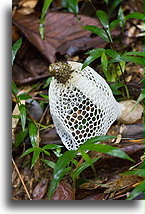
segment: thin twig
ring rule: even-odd
[[[46,108],[45,109],[45,110],[42,115],[39,121],[40,125],[41,123],[42,122],[47,111],[49,107],[49,105],[48,104]]]
[[[12,157],[12,162],[17,172],[22,184],[27,195],[30,200],[32,200],[30,195],[24,182],[18,168],[17,167],[17,166],[14,160],[13,159]]]

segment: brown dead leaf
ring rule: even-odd
[[[84,50],[97,47],[97,48],[105,46],[106,42],[99,37],[95,36],[94,38],[90,37],[92,33],[88,31],[81,28],[83,26],[88,25],[95,25],[99,27],[101,26],[98,20],[84,15],[79,15],[80,21],[70,13],[50,12],[46,15],[45,24],[44,40],[40,39],[39,28],[39,13],[34,13],[27,16],[23,16],[17,13],[14,15],[13,20],[14,24],[20,29],[31,43],[38,48],[47,59],[52,63],[56,60],[55,54],[58,52],[63,55],[67,52],[69,48],[75,47],[78,50]]]
[[[105,184],[104,186],[108,188],[104,193],[111,193],[110,197],[114,197],[114,195],[118,195],[128,191],[132,188],[139,184],[139,183],[143,181],[143,177],[135,175],[125,175],[121,177],[112,182]]]
[[[38,1],[39,0],[22,0],[17,4],[20,6],[25,7],[34,8],[36,5]]]
[[[59,183],[58,187],[55,192],[52,198],[52,200],[73,200],[73,195],[72,188],[70,184],[65,182],[60,182],[60,185]]]
[[[38,200],[42,199],[45,194],[47,190],[48,184],[48,179],[42,179],[42,181],[36,185],[36,186],[33,191],[32,196],[33,194],[33,200]]]

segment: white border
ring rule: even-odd
[[[109,214],[120,214],[124,213],[129,214],[143,214],[143,201],[80,201],[19,201],[11,201],[11,146],[10,147],[11,139],[11,77],[11,0],[0,0],[0,56],[0,104],[0,114],[1,118],[0,123],[0,138],[1,136],[0,145],[0,213],[7,214],[13,214],[20,213],[22,214],[27,212],[37,214],[43,213],[43,214],[51,212],[60,214],[71,213],[81,213],[86,214],[96,212],[94,213]]]

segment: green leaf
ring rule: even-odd
[[[94,49],[93,49],[89,51],[86,53],[84,54],[88,54],[88,55],[100,53],[102,54],[105,50],[104,48],[96,48]]]
[[[113,20],[110,24],[110,28],[109,26],[110,31],[114,30],[119,23],[121,21],[117,19],[118,20]]]
[[[134,188],[135,189],[131,192],[129,196],[126,200],[131,200],[138,196],[141,192],[145,192],[145,180],[142,182]]]
[[[120,27],[124,27],[125,25],[125,19],[122,7],[120,7],[118,13],[118,19],[120,20],[119,25],[120,23]]]
[[[24,131],[22,130],[17,134],[15,142],[15,148],[16,148],[22,143],[26,136],[28,132],[28,131],[26,128]]]
[[[59,177],[54,176],[53,180],[51,182],[48,193],[48,199],[51,200],[52,196],[54,193],[60,181],[71,169],[71,167],[67,167],[69,168],[61,169],[59,172]]]
[[[124,173],[121,174],[123,175],[136,175],[140,176],[145,177],[145,169],[138,169],[136,170],[128,171]]]
[[[45,16],[48,9],[52,1],[53,0],[45,0],[45,1],[43,5],[41,16],[40,21],[39,30],[41,37],[41,39],[44,39],[44,28]]]
[[[88,57],[87,58],[84,62],[82,68],[83,69],[86,67],[92,62],[101,56],[101,52],[97,52],[97,53],[92,54]]]
[[[120,149],[112,146],[101,144],[96,144],[97,142],[104,141],[115,138],[115,136],[98,136],[100,137],[95,137],[88,140],[83,144],[79,147],[78,152],[80,152],[86,150],[95,151],[108,154],[114,156],[125,159],[129,160],[134,162],[135,161],[131,158],[125,153]]]
[[[12,118],[20,119],[20,115],[12,115]]]
[[[103,52],[101,58],[101,63],[102,69],[107,79],[107,82],[110,78],[110,75],[107,68],[108,68],[108,60],[106,55],[105,52]]]
[[[42,150],[46,155],[50,156],[50,153],[47,151],[43,149]]]
[[[109,24],[108,17],[106,13],[107,12],[105,12],[101,10],[97,10],[96,14],[102,24],[106,30],[107,29],[109,28]]]
[[[116,136],[109,136],[105,135],[107,136],[97,136],[92,138],[88,140],[83,144],[80,146],[78,150],[81,150],[82,148],[83,147],[90,144],[104,141],[108,141],[107,140],[116,138]]]
[[[139,57],[127,56],[122,55],[121,57],[122,61],[126,62],[130,62],[139,64],[144,65],[144,58],[143,57]]]
[[[35,151],[33,154],[31,165],[31,168],[33,168],[33,167],[37,161],[39,157],[41,151]]]
[[[103,0],[107,5],[109,2],[109,0]]]
[[[18,89],[14,81],[12,79],[12,93],[15,95],[19,94],[18,93]]]
[[[46,81],[44,87],[43,85],[43,89],[49,86],[50,83],[52,79],[52,77],[48,77]]]
[[[84,159],[91,167],[94,173],[94,175],[96,175],[96,171],[92,162],[92,160],[86,152],[84,149],[82,152],[81,150],[81,154]]]
[[[49,95],[39,94],[40,96],[47,100],[49,99],[48,96]]]
[[[103,29],[96,26],[90,25],[86,25],[88,26],[83,26],[82,28],[90,31],[99,36],[103,39],[108,42],[110,42],[108,37],[106,33]]]
[[[90,54],[91,55],[87,58],[83,64],[82,69],[83,69],[96,59],[100,57],[105,50],[106,49],[100,48],[96,49],[94,49],[86,53],[86,54]]]
[[[43,149],[47,150],[48,149],[57,149],[62,147],[64,146],[52,144],[48,144],[44,146]]]
[[[26,113],[26,109],[25,105],[21,104],[19,107],[20,114],[22,127],[22,130],[25,131],[26,118],[27,114]]]
[[[143,52],[127,52],[123,54],[124,56],[131,55],[141,56],[144,57],[145,55],[145,53]]]
[[[125,84],[119,82],[115,82],[111,84],[110,83],[110,87],[114,95],[120,95],[123,93],[119,90],[117,90],[121,87],[125,87]]]
[[[114,10],[122,1],[123,0],[117,0],[113,1],[113,3],[111,5],[109,9],[109,17],[111,15]]]
[[[72,172],[72,179],[75,180],[76,180],[76,179],[80,174],[81,173],[88,167],[92,164],[96,162],[99,158],[94,158],[96,159],[91,159],[91,163],[85,162],[83,163],[77,168]]]
[[[23,94],[18,95],[19,100],[26,100],[31,98],[31,96],[26,93],[21,93]]]
[[[133,111],[140,102],[144,100],[142,99],[145,99],[145,95],[144,91],[141,91],[141,92],[132,110]]]
[[[63,154],[63,155],[59,157],[57,161],[54,169],[53,176],[50,186],[48,194],[48,197],[50,200],[53,194],[56,189],[59,182],[66,173],[71,169],[70,167],[66,168],[66,167],[70,162],[75,157],[77,153],[76,151],[72,150],[73,151],[68,151]]]
[[[68,11],[74,13],[76,16],[78,13],[78,9],[79,11],[78,4],[78,0],[62,0],[61,2],[63,7],[68,9]]]
[[[25,151],[20,157],[21,158],[33,152],[42,152],[42,149],[38,147],[34,147],[32,148],[31,148]]]
[[[105,53],[109,56],[113,58],[114,59],[119,60],[117,61],[122,61],[121,58],[120,54],[119,54],[115,51],[111,49],[106,49]]]
[[[139,12],[135,12],[131,13],[129,15],[125,16],[125,20],[132,19],[144,19],[144,14],[143,14]]]
[[[42,160],[45,164],[53,169],[54,169],[56,164],[53,162],[45,159],[43,160]]]
[[[29,135],[31,142],[32,146],[35,147],[37,146],[37,138],[38,130],[36,126],[33,122],[29,122],[28,128],[29,130]]]
[[[108,154],[112,156],[114,156],[120,158],[126,159],[134,162],[132,158],[131,158],[125,153],[120,149],[112,146],[101,144],[89,144],[91,145],[87,145],[83,147],[83,149],[93,151],[95,151]]]
[[[13,65],[14,60],[17,53],[17,52],[21,46],[22,42],[22,38],[21,38],[16,42],[15,42],[12,48],[12,65]]]

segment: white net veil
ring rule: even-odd
[[[65,84],[60,83],[58,80],[53,77],[50,85],[49,92],[49,96],[50,110],[52,117],[56,130],[62,141],[68,150],[75,150],[82,144],[87,140],[93,137],[105,135],[112,124],[117,118],[121,113],[121,107],[119,103],[115,99],[110,88],[104,79],[95,71],[91,67],[87,66],[85,69],[81,70],[83,64],[75,62],[68,61],[74,71],[72,72],[71,77]]]

